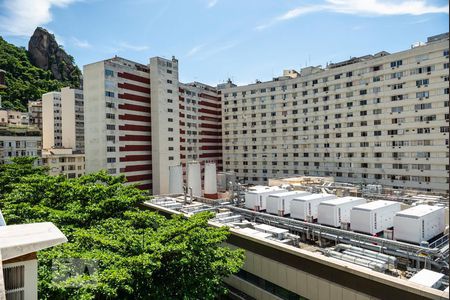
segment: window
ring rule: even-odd
[[[390,63],[390,66],[393,67],[398,67],[402,65],[402,60],[396,60],[398,61],[394,61]]]
[[[109,119],[115,119],[115,114],[110,113],[106,113],[106,118]]]
[[[107,69],[105,69],[105,76],[108,77],[114,77],[114,71]]]
[[[108,157],[107,159],[107,163],[115,163],[116,162],[116,158],[114,157]]]
[[[114,97],[114,92],[106,91],[105,92],[105,96],[110,97]]]
[[[401,106],[399,107],[393,107],[391,108],[391,112],[395,113],[393,112],[397,112],[399,113],[403,111],[403,107]]]

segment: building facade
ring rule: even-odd
[[[39,128],[39,130],[42,130],[42,101],[40,100],[38,101],[30,101],[28,104],[29,124],[31,126],[33,126]]]
[[[58,148],[54,149],[44,149],[42,152],[42,165],[49,167],[49,175],[54,176],[60,175],[64,174],[68,178],[76,178],[81,176],[85,174],[85,157],[84,153],[75,152],[71,149],[63,148]]]
[[[82,90],[66,87],[61,89],[61,122],[62,144],[63,148],[69,148],[77,152],[84,153],[84,115],[83,92]]]
[[[41,136],[40,132],[36,129],[27,127],[22,128],[0,127],[0,164],[7,163],[14,157],[30,156],[40,158],[41,154]],[[39,158],[36,163],[40,164]]]
[[[220,97],[214,88],[199,83],[181,84],[178,80],[178,62],[177,58],[168,59],[157,57],[151,58],[148,66],[117,57],[84,66],[85,117],[86,135],[86,173],[107,169],[110,174],[124,174],[128,182],[137,184],[141,189],[151,189],[154,194],[164,194],[169,192],[169,167],[184,164],[192,160],[221,162]]]
[[[62,140],[61,117],[61,92],[49,92],[42,95],[42,129],[43,147],[44,149],[57,148],[62,147]]]
[[[150,82],[148,66],[117,57],[84,66],[85,125],[86,129],[85,136],[86,173],[96,172],[100,170],[106,170],[111,174],[124,174],[129,182],[138,184],[142,189],[150,189],[152,181],[152,166],[150,100]]]
[[[391,54],[383,52],[329,65],[325,68],[315,67],[304,68],[300,72],[286,71],[283,76],[270,81],[236,87],[230,83],[222,89],[223,157],[225,170],[235,172],[239,178],[249,183],[261,184],[272,178],[296,175],[333,176],[336,180],[354,183],[375,183],[395,188],[416,189],[435,192],[448,192],[449,82],[449,43],[448,34],[428,38],[428,43],[415,46],[408,50]]]
[[[188,161],[199,161],[201,165],[202,178],[204,173],[204,165],[207,161],[216,163],[217,170],[222,172],[222,145],[221,114],[221,100],[220,95],[216,88],[201,83],[196,82],[187,84],[180,84],[179,92],[180,92],[179,102],[180,116],[180,133],[181,137],[180,142],[181,162],[184,167]]]

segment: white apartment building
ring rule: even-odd
[[[61,92],[49,92],[42,95],[42,114],[43,148],[46,149],[62,147],[62,140],[61,117]]]
[[[65,148],[69,148],[78,152],[84,153],[84,123],[83,92],[82,90],[66,87],[61,89],[61,126],[62,146]]]
[[[229,84],[222,89],[222,104],[223,158],[225,171],[235,171],[238,177],[249,183],[262,184],[269,178],[303,175],[320,176],[333,176],[337,181],[381,184],[389,187],[448,193],[449,163],[448,133],[449,129],[449,42],[448,33],[428,38],[427,43],[416,45],[405,51],[391,54],[383,52],[329,65],[325,68],[309,67],[299,71],[285,71],[285,75],[272,80],[238,87]]]
[[[61,89],[61,92],[50,92],[42,95],[42,117],[43,139],[43,149],[58,148],[69,148],[75,151],[84,152],[84,132],[83,99],[83,91],[66,87]]]

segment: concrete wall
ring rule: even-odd
[[[107,144],[106,137],[107,135],[105,121],[106,110],[105,103],[105,72],[104,61],[84,66],[83,77],[84,75],[84,99],[85,123],[86,127],[85,134],[85,149],[86,159],[85,163],[86,169],[86,173],[96,172],[103,169],[107,169],[106,150]],[[118,120],[107,120],[113,124]]]

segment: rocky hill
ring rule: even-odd
[[[80,87],[81,73],[78,67],[74,64],[73,57],[67,54],[61,46],[59,46],[52,34],[42,28],[37,28],[30,40],[28,52],[24,47],[18,47],[7,42],[0,36],[0,69],[6,70],[6,80],[7,88],[4,90],[0,90],[0,95],[2,95],[2,108],[17,109],[17,110],[26,111],[28,101],[40,99],[42,94],[51,91],[56,90],[64,86]]]

